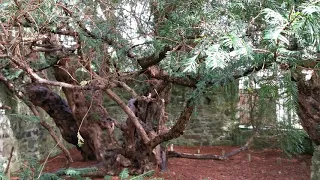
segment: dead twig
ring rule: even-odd
[[[8,164],[4,172],[4,174],[7,174],[9,170],[11,162],[11,161],[13,155],[14,147],[12,147],[11,150],[10,155],[8,160]]]
[[[38,178],[40,178],[40,176],[41,176],[45,166],[48,161],[49,158],[53,151],[58,145],[61,141],[60,139],[60,141],[56,143],[56,144],[49,153],[46,158],[42,165],[42,167],[39,174]]]

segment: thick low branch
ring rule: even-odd
[[[52,117],[59,129],[65,129],[61,133],[64,139],[68,142],[72,144],[77,146],[78,142],[77,134],[78,128],[76,121],[73,116],[71,109],[70,109],[65,101],[57,94],[53,92],[47,88],[42,86],[30,86],[32,87],[27,87],[27,94],[31,102],[36,106],[38,106],[45,110],[48,114]],[[69,122],[73,120],[73,123]]]
[[[254,138],[258,133],[256,131],[246,142],[244,146],[241,147],[230,152],[225,154],[225,157],[228,158],[236,154],[238,154],[238,153],[248,149],[252,142],[253,142]]]
[[[0,104],[0,109],[12,110],[11,109],[11,107],[3,104]]]
[[[191,116],[195,106],[191,99],[189,99],[186,104],[184,109],[174,126],[167,132],[161,134],[155,137],[151,142],[151,147],[154,148],[159,144],[166,141],[176,138],[183,134],[184,131],[186,126]]]

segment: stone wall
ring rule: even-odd
[[[0,110],[0,171],[4,169],[7,165],[8,162],[7,159],[10,155],[11,151],[11,148],[15,146],[16,142],[15,138],[13,136],[13,132],[12,132],[9,119],[5,116],[5,112],[4,110]],[[17,151],[13,151],[16,152],[13,154],[12,163],[13,163],[12,166],[13,169],[17,169],[18,168],[17,159]]]
[[[232,92],[226,93],[219,89],[214,91],[208,89],[208,91],[200,97],[196,108],[182,136],[176,139],[170,141],[170,143],[181,145],[202,146],[227,144],[231,144],[232,142],[228,140],[230,131],[234,122],[236,106],[237,106],[237,92]],[[180,87],[174,87],[172,91],[172,104],[168,107],[169,119],[169,125],[174,123],[179,116],[181,111],[184,106],[184,101],[191,95],[191,91]]]
[[[55,143],[47,131],[47,130],[40,126],[39,121],[36,117],[33,116],[29,109],[24,103],[17,99],[11,96],[10,92],[6,91],[6,89],[0,82],[0,89],[2,90],[0,94],[0,102],[11,107],[11,110],[6,110],[8,111],[1,110],[0,115],[0,163],[6,163],[11,151],[12,147],[14,148],[13,156],[11,162],[11,171],[18,170],[21,164],[20,163],[27,159],[32,158],[42,159],[49,154],[54,155],[58,153],[59,149],[54,147]],[[52,125],[53,123],[50,118],[46,114],[45,112],[40,111],[42,116],[48,123]],[[53,150],[48,153],[48,149]],[[58,131],[56,131],[58,135],[60,135]]]

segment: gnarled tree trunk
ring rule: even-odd
[[[302,125],[305,130],[308,134],[312,140],[312,141],[318,145],[320,144],[320,84],[319,71],[317,71],[313,70],[311,79],[306,79],[305,77],[306,75],[302,73],[297,73],[297,79],[296,77],[298,88],[299,93],[298,96],[298,104],[299,102],[298,111],[298,115],[300,119]]]
[[[31,85],[26,89],[26,93],[33,104],[42,108],[52,117],[65,140],[70,143],[78,147],[83,156],[84,160],[92,159],[100,162],[98,175],[107,174],[118,174],[124,168],[128,168],[131,173],[142,173],[153,169],[157,166],[165,168],[166,159],[164,149],[160,147],[160,143],[177,137],[182,134],[186,124],[190,117],[193,109],[193,107],[189,102],[178,120],[177,125],[168,131],[165,125],[168,118],[165,109],[169,99],[171,84],[162,80],[151,79],[151,75],[162,73],[158,67],[152,66],[146,71],[144,76],[149,78],[145,80],[149,87],[144,93],[129,100],[127,107],[133,116],[129,115],[126,121],[122,123],[118,120],[112,118],[107,111],[107,107],[103,107],[103,100],[107,95],[121,106],[122,101],[111,89],[101,90],[94,90],[94,88],[88,90],[80,89],[62,88],[67,100],[67,102],[48,88],[40,85]],[[75,73],[77,69],[84,67],[77,58],[64,58],[59,60],[58,66],[54,67],[54,74],[57,80],[62,82],[66,82],[70,84],[79,85]],[[119,128],[123,134],[123,142],[118,142],[114,136],[114,128]],[[80,140],[79,133],[84,140],[82,145],[79,144]],[[98,75],[102,77],[102,72]],[[95,75],[93,71],[91,75]]]

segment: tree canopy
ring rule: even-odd
[[[320,138],[314,125],[320,123],[318,115],[318,63],[320,56],[320,1],[280,1],[274,0],[260,1],[250,0],[240,1],[234,0],[230,1],[180,0],[173,1],[163,0],[112,0],[108,1],[94,0],[74,0],[70,1],[44,0],[3,0],[0,6],[0,79],[14,95],[22,99],[37,114],[35,106],[42,107],[54,120],[64,138],[70,143],[76,145],[83,154],[84,158],[100,160],[107,164],[104,173],[117,174],[115,162],[125,167],[134,167],[134,171],[141,173],[153,167],[148,163],[156,160],[146,160],[162,142],[178,137],[182,134],[197,102],[197,98],[202,96],[208,88],[225,87],[229,84],[235,84],[239,78],[250,76],[263,87],[261,96],[276,96],[277,88],[284,89],[284,96],[287,96],[286,106],[296,109],[304,127],[315,143],[320,144]],[[184,86],[193,89],[193,93],[186,101],[184,109],[174,125],[167,128],[165,124],[168,118],[165,110],[169,100],[171,84]],[[103,100],[106,95],[117,103],[129,117],[124,123],[108,115],[108,107],[104,107]],[[121,146],[112,136],[115,127],[121,129],[126,140]],[[114,88],[124,88],[134,99],[122,99],[114,92]],[[54,86],[61,87],[65,95],[67,102],[50,89]],[[159,165],[160,149],[155,158]],[[258,72],[264,72],[261,78],[256,78]],[[107,129],[108,135],[102,135],[102,129]],[[143,153],[136,154],[138,148]]]
[[[15,55],[16,45],[23,43],[24,49],[20,51],[35,72],[53,66],[56,62],[57,56],[77,55],[86,60],[90,60],[90,64],[96,72],[104,57],[110,56],[110,71],[133,72],[157,64],[169,74],[161,77],[173,82],[193,87],[197,84],[209,86],[218,82],[228,81],[261,69],[266,69],[275,64],[287,64],[291,67],[296,67],[308,60],[314,60],[318,58],[319,45],[318,2],[276,1],[266,1],[262,2],[254,1],[230,1],[226,2],[206,1],[114,1],[107,2],[95,1],[79,1],[63,2],[47,1],[35,2],[23,1],[9,2],[4,1],[1,5],[2,13],[3,48],[2,59]],[[33,57],[33,52],[41,52],[37,57]],[[53,41],[64,41],[59,46]],[[7,42],[8,37],[15,41]],[[24,37],[18,41],[18,36]],[[59,34],[58,38],[52,34]],[[10,61],[19,61],[18,58]],[[179,76],[185,79],[178,80]],[[12,30],[15,34],[11,35]]]

